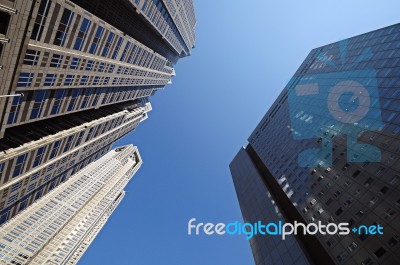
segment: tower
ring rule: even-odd
[[[151,1],[147,0],[133,1],[123,0],[115,1],[43,0],[31,1],[15,0],[0,3],[0,157],[0,224],[11,218],[76,172],[108,151],[114,142],[136,128],[139,123],[147,118],[147,113],[151,110],[150,97],[171,82],[171,78],[175,75],[174,66],[178,59],[189,55],[195,43],[195,15],[192,1]]]
[[[123,189],[143,163],[136,147],[129,145],[112,150],[96,161],[88,165],[69,179],[47,194],[40,200],[0,227],[0,264],[76,264],[123,198],[125,193]]]
[[[259,220],[266,222],[277,218],[290,223],[299,222],[307,224],[320,222],[325,225],[332,223],[348,223],[351,233],[346,235],[296,235],[297,243],[311,264],[397,264],[400,260],[398,253],[400,229],[397,219],[400,200],[399,191],[400,124],[398,103],[400,99],[398,87],[400,83],[400,25],[397,24],[312,50],[248,139],[249,143],[233,160],[230,166],[244,220]],[[268,236],[256,236],[251,243],[256,264],[269,264],[270,259],[276,258],[278,263],[286,261],[265,247],[255,248],[254,246],[268,245],[272,239]],[[272,216],[265,216],[265,211],[274,212],[248,203],[251,199],[262,202],[273,201],[279,210]],[[361,227],[383,226],[383,234],[359,233]],[[267,191],[254,194],[246,188],[247,182],[257,182]],[[257,174],[246,174],[250,170],[255,170]],[[247,160],[248,169],[241,166]],[[284,250],[279,253],[285,255]]]

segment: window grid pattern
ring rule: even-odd
[[[113,142],[130,132],[143,120],[143,113],[146,108],[138,106],[128,114],[124,111],[111,115],[107,121],[97,122],[96,121],[82,125],[82,128],[88,127],[80,132],[76,132],[58,141],[54,142],[50,139],[47,144],[39,148],[37,152],[34,151],[24,154],[22,158],[18,157],[17,162],[13,162],[12,156],[1,162],[2,169],[9,167],[18,172],[19,180],[24,183],[22,187],[32,187],[23,193],[18,193],[16,197],[7,189],[5,185],[14,179],[6,180],[1,178],[0,201],[0,224],[9,219],[15,214],[13,209],[18,209],[23,201],[25,201],[24,206],[29,205],[53,188],[62,182],[75,172],[92,161],[88,158],[96,159],[92,156],[97,153],[96,158],[102,155],[98,153],[103,150],[108,151]],[[39,159],[41,163],[34,168],[24,163],[32,158],[35,161]],[[50,159],[53,152],[62,154],[54,159]],[[49,151],[42,153],[41,148]],[[89,131],[93,131],[88,139]],[[66,152],[66,148],[70,149]],[[34,185],[36,188],[32,190]],[[63,173],[61,169],[64,168]]]
[[[54,264],[60,264],[64,261],[60,256],[48,254],[53,252],[47,250],[46,246],[57,245],[61,243],[58,237],[53,238],[58,232],[71,233],[72,253],[77,249],[90,230],[97,225],[97,219],[106,213],[110,213],[115,206],[115,202],[131,177],[141,165],[141,161],[128,157],[139,157],[136,150],[133,146],[128,146],[119,152],[112,151],[95,163],[87,167],[78,173],[79,177],[73,178],[69,181],[61,185],[59,189],[42,199],[38,203],[24,211],[16,218],[2,226],[0,237],[0,246],[3,254],[0,258],[3,262],[14,263],[18,262],[22,264],[29,260],[30,264],[42,264],[50,262]],[[11,240],[14,244],[9,244]],[[85,232],[81,233],[83,228]],[[62,251],[61,247],[58,252]]]
[[[370,48],[373,56],[351,67],[352,73],[337,74],[336,80],[321,79],[321,86],[330,86],[334,82],[356,78],[365,79],[365,76],[355,75],[365,69],[375,69],[377,77],[378,95],[371,95],[371,101],[380,101],[381,117],[374,117],[377,123],[381,118],[385,126],[380,127],[381,131],[368,131],[359,136],[358,142],[377,146],[381,152],[381,162],[353,163],[347,160],[347,155],[353,147],[348,145],[345,136],[341,134],[340,128],[331,128],[330,133],[319,135],[315,138],[298,141],[293,140],[294,129],[290,125],[288,94],[300,80],[319,74],[333,73],[331,67],[315,58],[322,52],[340,65],[341,58],[337,43],[314,49],[299,68],[294,77],[272,106],[249,139],[250,144],[280,185],[304,219],[308,222],[348,222],[350,226],[379,224],[383,226],[386,236],[374,237],[352,234],[338,238],[316,235],[336,264],[397,264],[400,259],[397,252],[400,231],[395,217],[399,215],[400,197],[400,169],[398,161],[400,157],[400,121],[398,105],[400,98],[398,91],[400,67],[400,25],[393,26],[361,35],[348,40],[346,59],[346,65],[351,66],[363,50]],[[323,142],[332,142],[332,166],[328,167],[321,165],[309,168],[300,167],[297,162],[298,155],[301,151],[319,146]],[[309,113],[314,119],[323,120],[329,119],[326,112],[316,110]],[[303,105],[310,103],[301,99],[290,103]],[[352,255],[356,250],[358,255]]]

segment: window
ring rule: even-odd
[[[148,5],[148,1],[145,1],[142,7],[142,11],[145,11]]]
[[[12,104],[8,118],[7,124],[12,124],[16,122],[19,112],[21,100],[21,97],[14,97],[12,103]]]
[[[383,194],[381,195],[388,193],[386,192],[390,189],[386,186],[385,186],[380,190],[380,194]]]
[[[129,63],[131,63],[134,55],[137,48],[137,46],[135,45],[133,45],[132,49],[128,58],[126,61]]]
[[[75,147],[79,145],[80,145],[82,138],[85,132],[86,131],[83,131],[79,133],[77,140],[75,144]],[[79,153],[76,152],[72,155],[76,155],[75,156]]]
[[[73,57],[71,63],[70,69],[78,69],[81,59],[76,57]]]
[[[345,252],[341,252],[340,254],[336,256],[336,257],[339,262],[343,262],[345,259],[346,261],[347,255]]]
[[[43,191],[43,187],[41,190],[37,191],[36,195],[35,196],[35,200],[34,198],[35,201],[39,199],[42,195]]]
[[[3,174],[5,162],[1,163],[0,164],[0,179],[1,181],[2,172]]]
[[[10,14],[6,12],[0,11],[0,34],[7,35],[7,31],[10,19]]]
[[[380,166],[380,168],[379,166],[375,172],[375,175],[378,176],[382,174],[382,172],[386,169],[384,167]]]
[[[111,59],[116,59],[117,56],[120,49],[121,45],[123,41],[123,38],[121,37],[120,36],[117,42],[117,44],[113,52]]]
[[[349,251],[352,252],[356,249],[358,245],[354,242],[352,242],[348,247]]]
[[[43,105],[46,98],[47,92],[48,91],[42,90],[40,91],[36,91],[35,101],[31,112],[30,118],[31,120],[40,117]]]
[[[98,47],[98,43],[102,36],[104,31],[104,28],[100,26],[99,25],[96,31],[95,36],[90,47],[89,52],[89,53],[94,54],[96,53]]]
[[[54,45],[63,46],[65,42],[68,32],[70,28],[70,25],[73,18],[74,14],[73,12],[66,8],[65,8],[62,16],[61,19],[56,35],[53,43]]]
[[[65,95],[66,90],[62,89],[58,90],[57,90],[55,94],[55,100],[51,111],[51,115],[59,114],[58,113],[59,111],[61,106],[61,102],[62,102]]]
[[[360,175],[361,171],[360,170],[356,170],[352,175],[353,178],[355,178]]]
[[[62,62],[63,58],[63,56],[58,54],[54,54],[51,61],[50,66],[50,67],[54,67],[59,68]]]
[[[120,61],[124,61],[126,54],[130,47],[131,43],[128,41],[126,44],[120,59]]]
[[[133,59],[133,64],[138,65],[140,64],[138,63],[142,57],[144,52],[144,50],[140,48],[139,48],[136,56],[135,57],[134,61]]]
[[[390,238],[388,242],[388,244],[392,247],[394,247],[400,240],[399,236],[396,234]]]
[[[400,180],[400,176],[398,175],[396,175],[391,179],[390,184],[394,185]]]
[[[82,109],[86,108],[91,94],[92,92],[92,88],[89,88],[85,91],[81,106],[81,110]]]
[[[70,149],[72,142],[74,138],[74,136],[72,135],[68,137],[66,142],[65,145],[63,152],[65,153],[66,152]]]
[[[85,69],[90,71],[91,70],[93,69],[94,61],[92,60],[88,60],[87,65],[86,63],[86,68]]]
[[[44,82],[44,86],[53,86],[56,80],[57,75],[55,74],[47,74]]]
[[[67,111],[71,111],[75,109],[76,102],[81,90],[82,89],[76,89],[72,91],[71,100],[69,105]]]
[[[19,212],[25,209],[26,208],[27,200],[26,198],[25,200],[21,201],[20,204],[18,211]]]
[[[41,4],[40,2],[38,13],[35,22],[32,32],[31,39],[34,40],[40,40],[47,17],[49,10],[50,4],[51,6],[51,1],[49,0],[41,0]]]
[[[375,256],[379,258],[383,256],[386,252],[386,250],[382,247],[381,247],[374,252],[374,254],[377,255]]]
[[[103,49],[102,56],[107,57],[108,53],[110,49],[110,47],[114,39],[115,35],[113,32],[110,32],[109,34],[106,42]]]
[[[91,21],[86,18],[84,18],[81,25],[77,38],[74,45],[74,49],[79,51],[81,50],[84,43],[85,39],[87,35],[88,30],[91,24]]]
[[[27,192],[31,192],[36,186],[36,183],[31,183],[33,184],[30,184],[27,190]]]
[[[31,181],[33,181],[37,179],[40,175],[39,173],[40,173],[40,171],[35,173],[31,175]]]
[[[104,95],[101,103],[102,105],[106,103],[107,103],[108,98],[110,94],[111,90],[110,88],[105,88],[104,91]]]
[[[327,240],[329,241],[326,241],[327,246],[330,247],[335,243],[335,239],[334,238],[330,238],[330,239]]]
[[[340,207],[335,213],[338,217],[343,211],[344,210]]]
[[[40,52],[35,50],[29,49],[27,49],[24,60],[23,64],[28,65],[32,65],[36,66],[39,58],[40,56]]]
[[[42,147],[38,149],[36,155],[34,162],[32,167],[34,168],[41,164],[42,160],[46,147]]]
[[[7,203],[10,204],[12,203],[17,199],[18,195],[19,194],[15,194],[11,196],[10,196]]]
[[[22,181],[19,182],[11,186],[11,188],[10,193],[11,193],[19,189],[22,185]]]
[[[87,75],[83,75],[85,76],[82,76],[80,81],[80,85],[86,85],[88,80],[88,76]]]
[[[49,159],[50,159],[54,158],[57,154],[61,141],[62,140],[57,140],[59,141],[54,142],[53,147],[51,151]]]
[[[351,165],[347,163],[342,167],[342,171],[346,171],[350,166]]]
[[[93,127],[91,128],[90,128],[87,136],[85,142],[86,142],[91,139],[93,131],[94,131],[94,127]]]
[[[20,75],[20,76],[17,83],[17,87],[27,87],[31,86],[31,85],[34,75],[33,73],[22,72]]]
[[[103,72],[105,67],[105,63],[103,62],[101,62],[98,67],[98,72]]]
[[[389,208],[385,211],[385,216],[384,216],[386,220],[390,219],[390,218],[396,214],[396,213],[393,209]]]
[[[100,77],[99,76],[95,76],[93,81],[93,85],[98,85],[99,83]]]
[[[96,106],[98,102],[100,94],[102,89],[101,88],[97,88],[96,90],[94,99],[92,103],[92,106]]]
[[[13,175],[12,176],[13,178],[19,176],[23,171],[27,155],[28,154],[25,154],[21,155],[17,158],[16,163],[14,169]]]
[[[368,187],[373,181],[374,180],[370,177],[364,182],[364,186]]]
[[[104,122],[103,124],[102,124],[98,126],[97,127],[96,131],[94,135],[94,138],[98,136],[99,134],[103,132],[102,129],[104,128],[105,124]]]
[[[72,85],[73,81],[74,81],[74,77],[76,76],[73,75],[67,75],[65,79],[64,84],[65,86],[69,86]]]

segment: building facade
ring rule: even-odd
[[[114,142],[135,129],[139,124],[147,118],[147,112],[151,110],[150,102],[139,101],[134,104],[123,103],[88,111],[81,112],[45,120],[30,124],[23,125],[7,130],[5,138],[0,139],[0,145],[5,146],[3,150],[4,154],[0,166],[3,169],[1,173],[0,200],[0,223],[7,221],[78,171],[107,152],[108,152]],[[11,140],[23,138],[27,142],[19,142]]]
[[[232,176],[239,200],[241,210],[244,218],[244,222],[253,224],[261,220],[266,220],[277,223],[284,218],[274,199],[268,189],[264,184],[260,173],[249,155],[243,147],[231,163],[231,168]],[[265,237],[257,235],[250,240],[251,247],[256,264],[279,264],[302,265],[308,265],[310,264],[303,249],[301,244],[291,235],[284,240],[277,237]]]
[[[113,5],[113,1],[90,1],[45,0],[41,1],[16,1],[9,7],[1,5],[3,40],[2,51],[0,59],[2,88],[1,95],[22,95],[15,97],[2,97],[2,136],[7,128],[44,119],[102,106],[149,96],[171,82],[171,77],[175,75],[173,64],[178,58],[189,55],[194,45],[194,13],[191,1],[168,1],[168,5],[161,1],[119,1]],[[173,11],[175,15],[171,16],[168,10]],[[3,0],[11,5],[11,1]],[[138,25],[132,22],[138,20]],[[98,13],[99,17],[91,13]]]
[[[398,220],[400,203],[400,104],[400,23],[342,41],[313,49],[309,54],[248,139],[249,143],[246,148],[242,149],[230,165],[231,171],[244,219],[268,222],[277,218],[287,222],[318,223],[348,223],[351,228],[374,225],[383,226],[383,236],[352,232],[347,235],[297,235],[296,241],[311,264],[399,264],[400,228]],[[285,257],[287,248],[278,249],[274,255],[268,247],[272,239],[267,236],[256,236],[251,242],[256,264],[291,264]],[[267,191],[253,192],[256,187],[248,188],[255,181]],[[272,200],[278,209],[274,214],[271,205],[267,203]],[[253,174],[250,170],[256,170],[259,174]]]
[[[195,19],[192,1],[132,1],[124,0],[114,1],[44,0],[32,1],[14,0],[0,0],[0,177],[0,224],[11,218],[85,166],[107,152],[115,141],[136,128],[139,123],[147,118],[147,112],[152,109],[148,98],[169,83],[175,74],[173,67],[178,59],[189,55],[195,43]]]
[[[65,182],[14,218],[0,227],[0,264],[76,264],[112,213],[124,197],[124,188],[143,163],[136,147],[128,145],[110,151],[100,159],[88,165]]]

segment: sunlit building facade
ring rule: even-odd
[[[143,163],[136,147],[128,145],[110,151],[97,161],[90,164],[28,208],[11,220],[0,227],[0,264],[77,264],[79,260],[125,195],[124,188]]]
[[[3,154],[3,159],[0,166],[3,170],[1,174],[0,198],[1,216],[0,223],[3,223],[11,218],[30,205],[91,162],[97,159],[110,150],[113,143],[136,128],[139,124],[147,118],[147,112],[151,110],[151,106],[149,102],[144,103],[139,101],[134,104],[122,103],[104,107],[95,110],[85,111],[51,119],[42,120],[36,123],[23,125],[7,130],[6,135],[10,134],[10,138],[17,139],[24,137],[25,143],[19,143],[15,141],[9,141],[7,137],[0,139],[0,146],[7,145],[6,153]]]
[[[151,108],[149,98],[170,82],[175,73],[173,67],[179,58],[189,56],[195,41],[195,19],[192,1],[133,1],[123,0],[96,1],[60,0],[16,1],[0,0],[0,194],[0,224],[8,220],[64,181],[76,172],[108,151],[114,142],[135,129],[141,121],[145,120]]]

